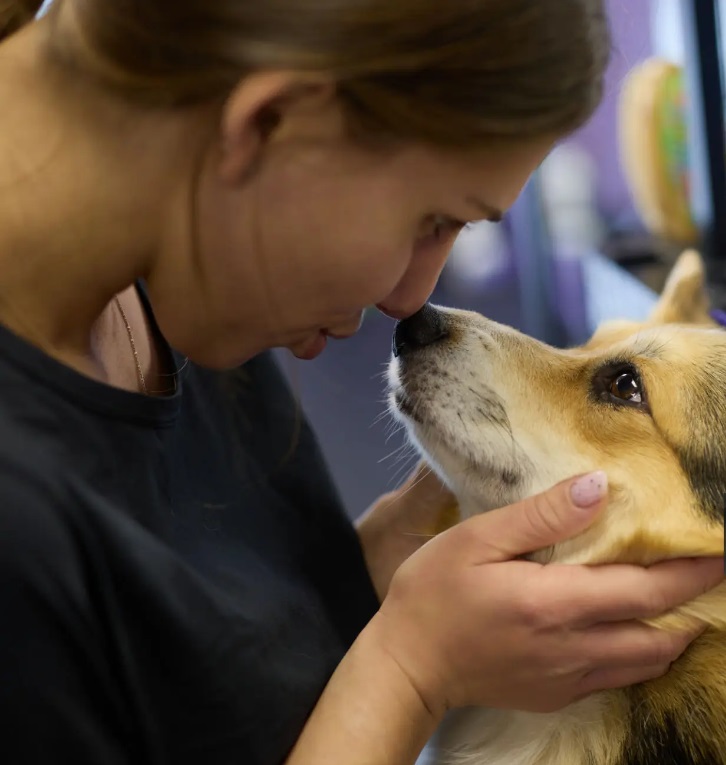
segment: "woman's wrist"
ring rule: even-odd
[[[405,666],[411,661],[402,661],[403,658],[414,660],[410,651],[406,657],[396,656],[401,652],[393,644],[396,635],[400,636],[401,631],[397,625],[392,625],[388,616],[379,611],[369,623],[364,631],[358,638],[364,652],[376,656],[380,666],[387,668],[386,675],[390,678],[392,687],[400,688],[402,698],[406,698],[413,709],[435,727],[441,722],[446,711],[445,703],[435,703],[436,693],[429,687],[422,687]]]
[[[385,644],[385,635],[379,624],[380,614],[376,616],[360,635],[333,675],[286,765],[337,765],[341,762],[351,765],[413,765],[443,717],[430,707],[419,690]]]

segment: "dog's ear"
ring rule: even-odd
[[[710,302],[707,294],[704,263],[698,251],[688,249],[680,255],[670,273],[660,297],[649,317],[649,323],[660,324],[676,323],[697,324],[712,324],[713,320],[709,317]]]

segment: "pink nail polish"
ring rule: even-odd
[[[607,474],[603,471],[596,471],[580,477],[573,483],[570,490],[572,500],[574,505],[581,508],[587,508],[593,506],[606,495],[608,487]]]

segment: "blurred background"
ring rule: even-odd
[[[641,318],[649,311],[675,257],[687,246],[697,246],[706,257],[714,302],[726,308],[724,285],[726,207],[721,50],[724,38],[718,14],[726,12],[726,0],[610,0],[608,6],[614,42],[604,101],[588,125],[557,147],[529,184],[503,224],[484,223],[461,233],[432,301],[444,305],[472,309],[554,345],[565,346],[583,342],[603,319],[619,317]],[[386,412],[383,372],[389,356],[393,322],[371,310],[357,336],[344,342],[331,342],[322,357],[312,362],[297,362],[284,352],[280,358],[316,431],[350,516],[356,517],[380,494],[395,488],[415,464],[415,457]]]

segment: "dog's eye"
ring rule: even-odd
[[[630,406],[648,411],[647,397],[639,371],[632,363],[616,360],[605,364],[597,370],[592,381],[592,391],[598,400],[618,406]]]
[[[630,402],[635,404],[642,403],[642,394],[640,382],[636,374],[629,372],[623,372],[616,377],[610,384],[609,392],[613,397]]]

